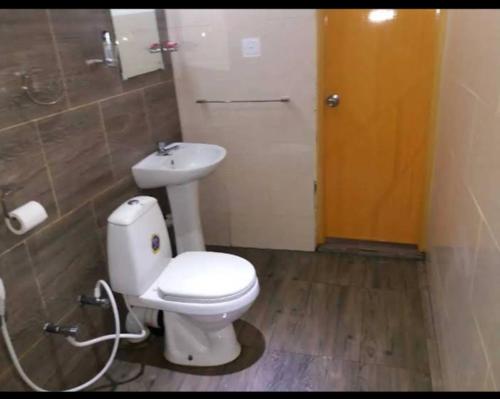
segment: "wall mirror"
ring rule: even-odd
[[[111,9],[110,11],[114,32],[116,48],[106,35],[107,32],[103,32],[103,42],[105,61],[109,66],[119,63],[123,81],[133,77],[165,68],[165,52],[173,50],[166,45],[166,27],[164,10],[154,9]]]

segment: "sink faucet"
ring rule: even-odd
[[[180,148],[180,145],[168,146],[173,143],[162,142],[164,141],[159,141],[157,144],[157,154],[160,155],[167,156],[165,155],[170,155],[170,152],[176,150]]]

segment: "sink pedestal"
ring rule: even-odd
[[[167,186],[166,190],[170,204],[173,221],[176,244],[178,254],[188,251],[205,251],[205,247],[202,230],[199,210],[198,181],[196,180],[184,184]]]

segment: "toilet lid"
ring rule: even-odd
[[[256,278],[255,270],[251,263],[240,257],[228,254],[213,252],[192,251],[183,253],[177,256],[170,261],[158,280],[158,288],[160,296],[166,300],[189,302],[209,302],[233,299],[242,295],[254,285]]]

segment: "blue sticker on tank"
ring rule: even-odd
[[[154,254],[155,252],[155,254],[159,251],[160,247],[160,237],[156,234],[155,233],[152,237],[151,242],[151,246]]]

